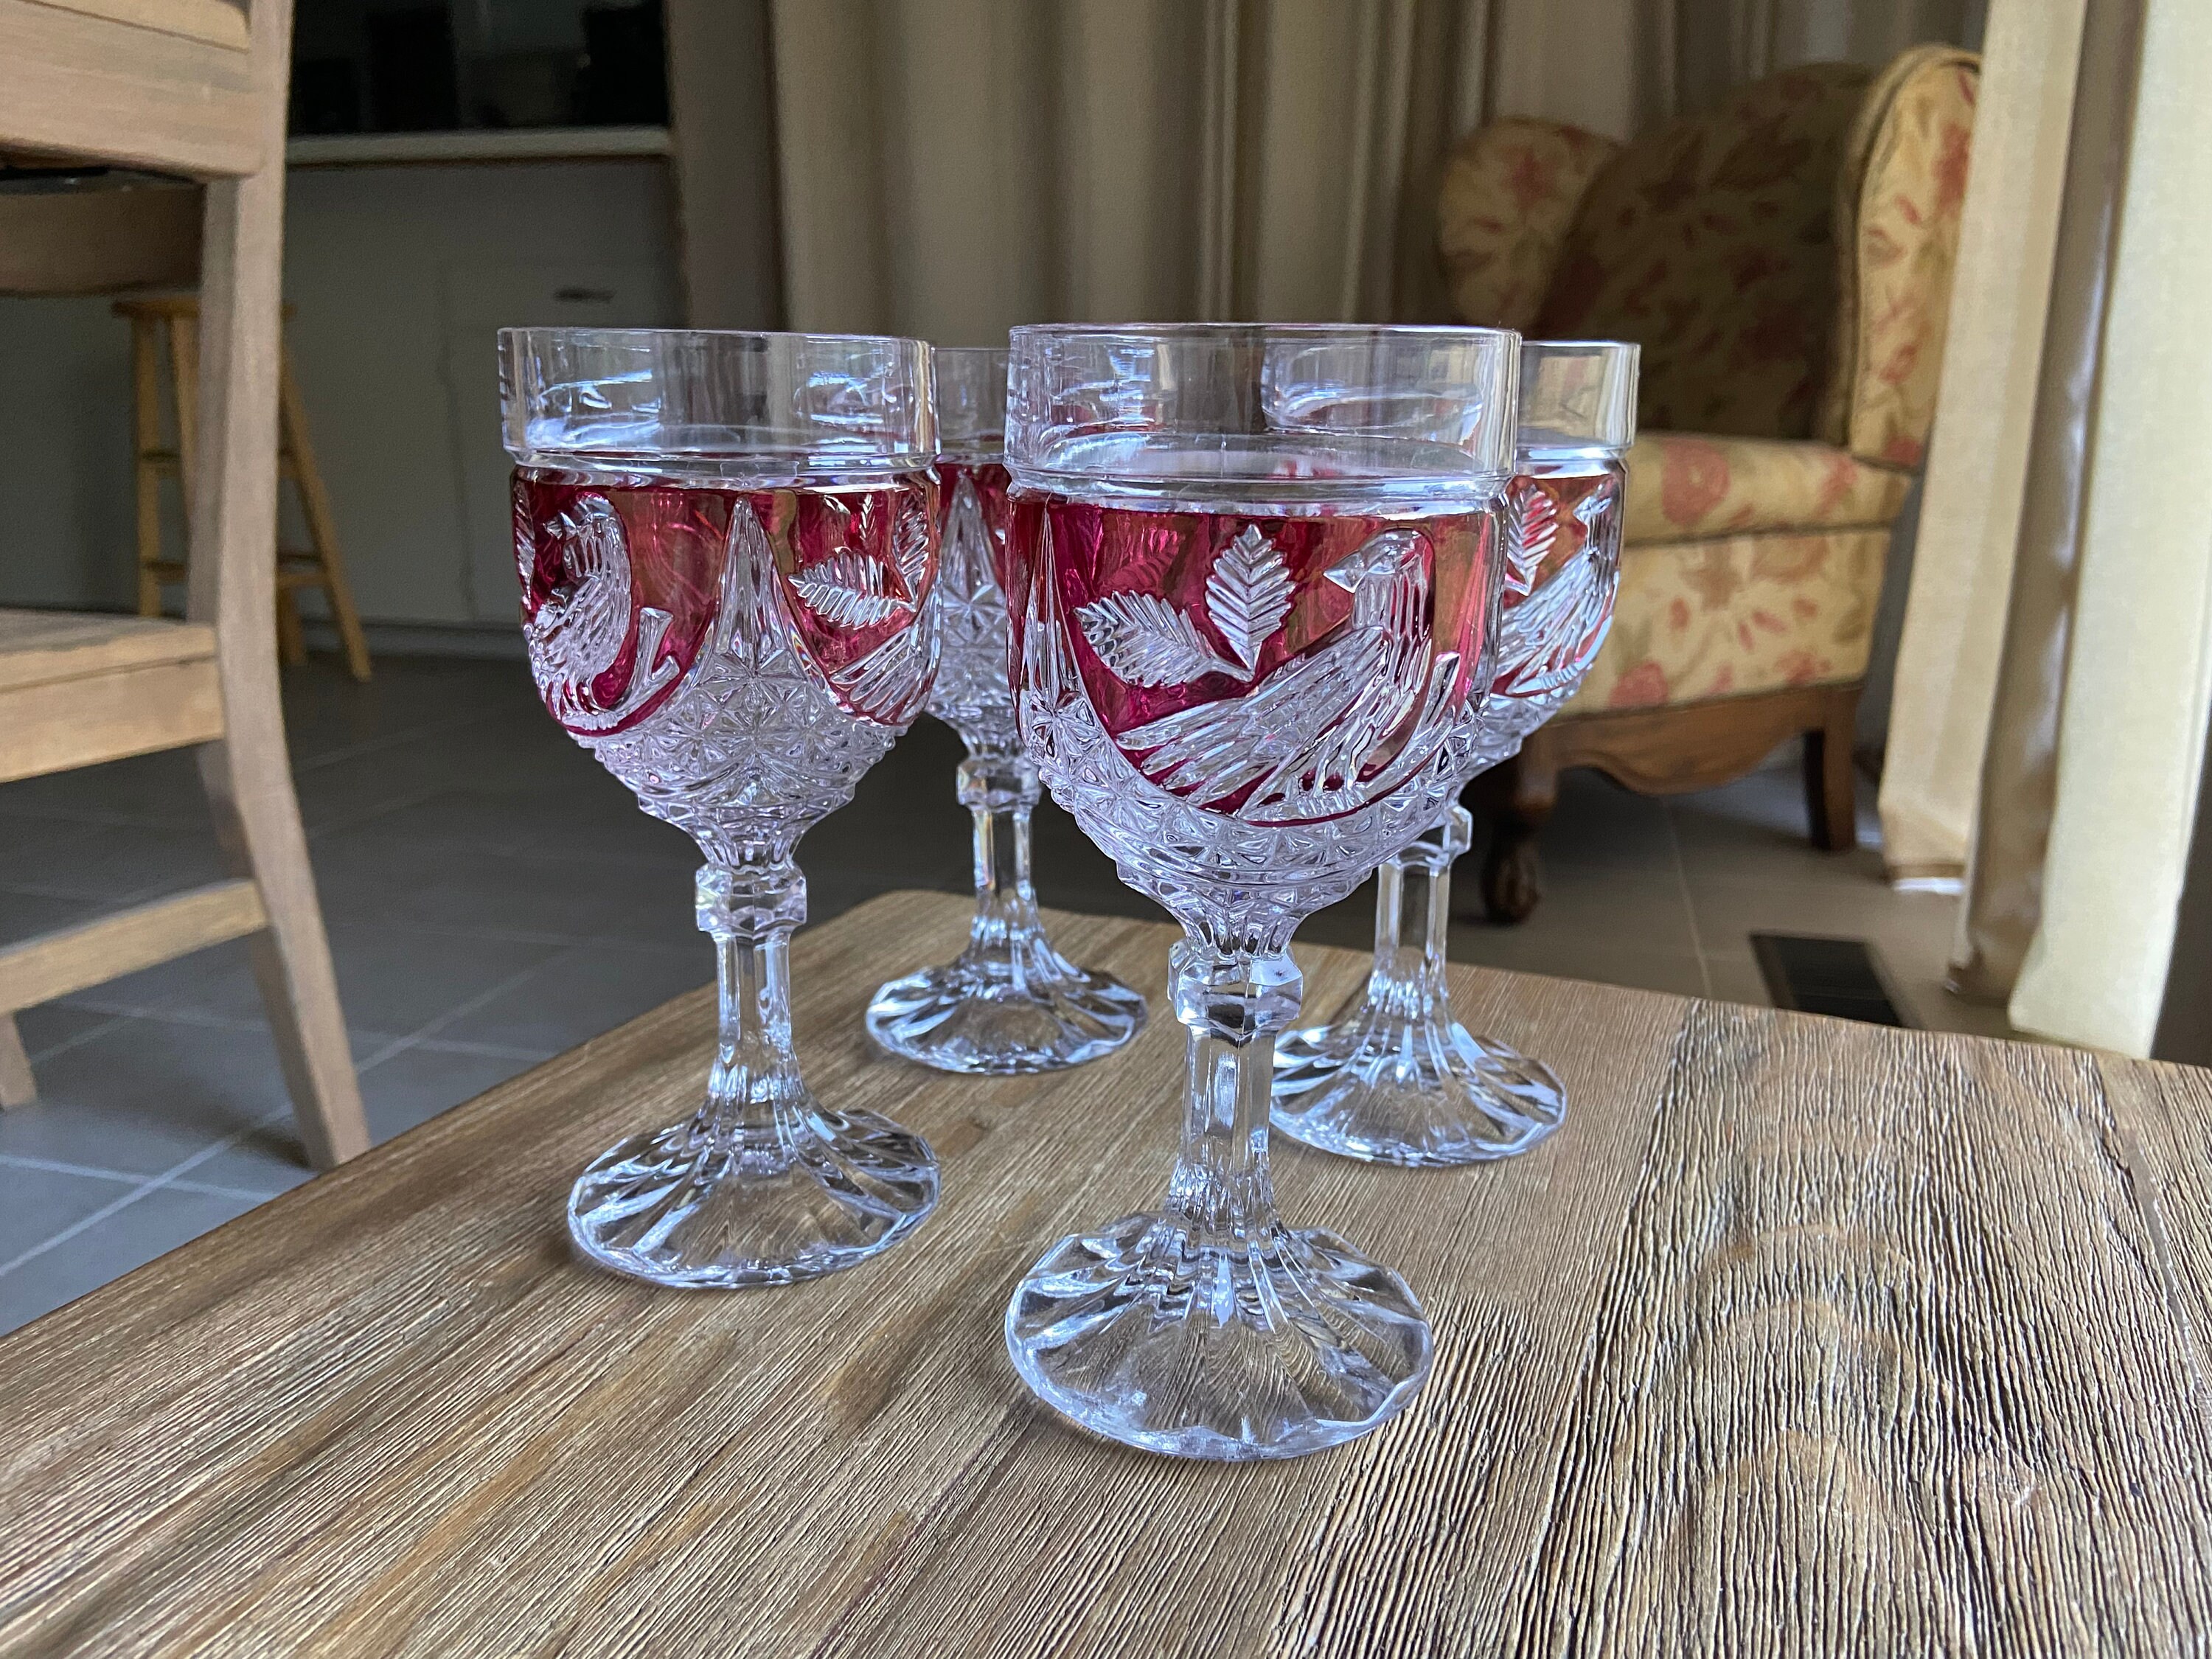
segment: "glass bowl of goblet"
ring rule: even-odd
[[[1431,830],[1378,868],[1375,961],[1365,988],[1329,1024],[1291,1032],[1276,1045],[1273,1127],[1304,1144],[1363,1160],[1407,1166],[1453,1166],[1519,1154],[1542,1141],[1565,1121],[1566,1093],[1551,1068],[1496,1038],[1474,1034],[1453,1017],[1444,975],[1452,865],[1471,843],[1471,815],[1455,802]],[[1470,706],[1452,744],[1467,780],[1514,755],[1528,735],[1559,709],[1589,672],[1608,630],[1618,581],[1626,449],[1633,441],[1638,347],[1620,342],[1524,342],[1515,476],[1497,510],[1504,570],[1498,662],[1490,697]]]
[[[792,1039],[787,943],[805,915],[805,884],[792,852],[806,829],[838,805],[921,708],[935,665],[921,617],[937,572],[933,418],[927,345],[890,337],[618,330],[512,329],[500,334],[505,443],[514,459],[514,532],[531,670],[548,711],[655,816],[690,834],[705,859],[696,882],[696,918],[716,949],[720,1034],[704,1098],[673,1124],[628,1139],[594,1160],[572,1188],[568,1230],[582,1255],[615,1271],[672,1287],[732,1287],[787,1282],[837,1270],[890,1248],[927,1218],[937,1198],[938,1167],[924,1139],[877,1113],[816,1099],[803,1080]]]
[[[1378,1426],[1404,1407],[1429,1372],[1432,1335],[1415,1295],[1398,1276],[1330,1231],[1286,1226],[1274,1210],[1267,1145],[1272,1044],[1297,1018],[1302,981],[1286,946],[1303,916],[1348,894],[1380,860],[1435,823],[1459,784],[1449,740],[1470,702],[1486,696],[1499,570],[1488,515],[1510,472],[1518,337],[1490,330],[1190,325],[1114,328],[1058,325],[1014,330],[1007,447],[1016,507],[1007,555],[1022,733],[1054,798],[1115,862],[1122,879],[1164,904],[1185,932],[1170,959],[1172,1006],[1188,1031],[1182,1137],[1164,1206],[1055,1243],[1022,1279],[1006,1316],[1008,1351],[1028,1386],[1067,1419],[1105,1437],[1165,1454],[1241,1461],[1314,1452]]]
[[[1003,575],[1008,507],[1004,434],[1007,353],[1004,348],[936,348],[933,353],[939,432],[940,566],[927,620],[936,633],[939,661],[928,711],[957,730],[967,751],[957,772],[957,797],[972,812],[975,907],[967,945],[953,962],[913,973],[880,987],[865,1017],[871,1036],[887,1051],[945,1072],[1004,1075],[1046,1072],[1084,1063],[1115,1051],[1142,1030],[1146,1009],[1141,995],[1109,975],[1075,966],[1053,947],[1038,912],[1031,874],[1031,816],[1042,794],[1036,768],[1021,750],[1009,669],[1011,639]]]

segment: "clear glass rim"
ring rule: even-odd
[[[1509,330],[1413,323],[1195,321],[1029,324],[1012,329],[1006,445],[1016,483],[1050,492],[1166,501],[1175,497],[1267,501],[1316,510],[1379,492],[1407,502],[1425,490],[1455,496],[1481,494],[1512,471],[1521,337]]]
[[[1632,445],[1637,433],[1637,399],[1641,348],[1638,343],[1601,339],[1526,339],[1522,344],[1521,403],[1516,446],[1522,452],[1620,454]],[[1589,365],[1587,373],[1572,374],[1577,365]]]
[[[1011,346],[932,346],[940,455],[955,461],[996,461],[1004,454],[1008,377],[1012,355]]]
[[[918,470],[930,464],[937,446],[931,347],[919,339],[896,336],[770,331],[527,326],[497,331],[504,445],[519,465],[769,478],[862,477]]]

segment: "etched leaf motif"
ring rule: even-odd
[[[1206,645],[1188,617],[1156,594],[1139,592],[1109,594],[1077,610],[1076,617],[1087,640],[1105,665],[1125,682],[1147,687],[1181,684],[1204,673],[1230,670]]]
[[[836,553],[799,571],[792,580],[792,586],[815,615],[836,628],[857,628],[869,626],[914,609],[908,602],[884,592],[886,570],[878,562],[848,550]]]
[[[921,595],[929,573],[931,527],[929,515],[916,500],[902,500],[896,512],[892,533],[892,554],[909,598]]]
[[[1509,598],[1523,599],[1533,590],[1539,571],[1554,544],[1559,526],[1557,504],[1550,494],[1540,487],[1528,487],[1518,503],[1510,503],[1504,515],[1505,588]]]
[[[1291,586],[1282,555],[1257,526],[1249,526],[1218,556],[1206,584],[1207,613],[1243,672],[1236,677],[1249,680],[1262,647],[1280,625],[1291,605]]]

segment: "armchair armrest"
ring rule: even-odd
[[[1622,147],[1614,141],[1567,125],[1524,118],[1491,121],[1466,137],[1454,149],[1445,169],[1438,199],[1438,248],[1456,308],[1468,324],[1528,330],[1536,319],[1582,197],[1598,172]]]

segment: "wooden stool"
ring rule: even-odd
[[[190,400],[178,396],[178,387],[198,386],[198,300],[189,295],[118,300],[112,310],[131,321],[132,331],[138,576],[137,612],[149,617],[162,615],[162,586],[185,580],[185,562],[163,558],[159,506],[161,481],[173,477],[183,489],[192,463],[194,416]],[[287,345],[281,357],[278,452],[280,477],[291,479],[298,494],[308,532],[309,548],[277,550],[276,624],[283,659],[289,666],[303,663],[307,654],[295,594],[301,588],[319,588],[325,596],[350,675],[363,683],[372,675],[366,643],[342,564],[333,517],[314,455]],[[161,383],[164,357],[169,368],[169,401],[178,436],[173,448],[163,441]]]
[[[191,539],[185,621],[55,612],[0,611],[0,783],[187,744],[195,748],[228,879],[0,949],[0,1106],[27,1103],[34,1085],[13,1012],[225,939],[246,939],[308,1156],[324,1169],[365,1150],[368,1136],[287,757],[273,626],[281,351],[280,289],[289,0],[126,6],[0,1],[0,147],[206,179],[199,266],[206,321],[191,331],[185,457]]]

